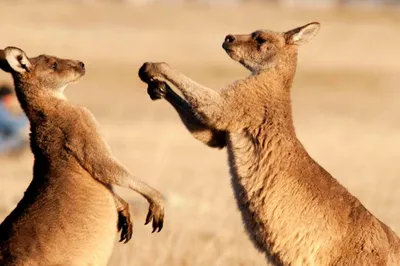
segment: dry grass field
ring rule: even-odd
[[[121,194],[131,201],[135,219],[134,237],[128,245],[117,244],[110,265],[198,266],[213,265],[218,266],[265,265],[264,257],[253,248],[244,232],[231,190],[225,151],[212,150],[195,141],[182,125],[174,110],[166,102],[152,102],[147,95],[145,85],[137,78],[137,70],[144,61],[165,61],[202,83],[214,87],[218,87],[249,74],[241,66],[230,60],[220,46],[227,33],[245,33],[261,28],[279,30],[286,30],[314,20],[322,23],[321,31],[315,40],[300,49],[299,64],[293,91],[294,120],[299,137],[312,156],[366,205],[378,217],[400,234],[400,35],[400,10],[321,10],[283,9],[271,6],[250,5],[225,8],[148,6],[113,4],[84,5],[73,2],[31,1],[2,1],[0,9],[0,48],[10,45],[22,47],[31,57],[43,53],[81,60],[87,64],[87,74],[78,84],[70,86],[66,93],[71,102],[88,106],[99,120],[103,134],[117,157],[135,174],[163,192],[167,200],[165,227],[161,233],[151,235],[151,227],[143,225],[148,203],[133,192],[121,189]],[[32,157],[29,152],[16,159],[0,158],[0,221],[14,208],[31,179]],[[0,81],[10,82],[12,78],[0,72]]]

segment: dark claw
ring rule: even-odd
[[[153,215],[151,210],[149,210],[149,211],[146,218],[145,225],[149,224],[152,219],[153,219]]]
[[[162,98],[161,94],[156,90],[158,89],[153,88],[150,83],[147,90],[149,97],[150,95],[151,100],[157,100]]]
[[[124,228],[122,229],[121,236],[119,242],[123,242],[124,244],[128,242],[131,238],[132,234],[132,231],[128,229],[128,226],[125,222],[124,224]]]
[[[122,233],[121,234],[119,242],[127,243],[132,238],[133,232],[132,228],[133,226],[130,217],[129,208],[128,210],[128,214],[124,213],[124,211],[120,211],[118,214],[118,223],[117,228],[118,226],[118,232]]]
[[[154,219],[153,220],[153,225],[152,223],[153,228],[152,233],[156,232],[160,232],[162,230],[163,226],[163,217],[158,220]]]
[[[165,82],[158,80],[154,80],[149,83],[148,84],[147,92],[150,97],[153,101],[156,100],[160,99],[165,98],[167,89],[165,88],[168,86]]]
[[[156,232],[156,231],[158,228],[158,222],[155,218],[153,221],[153,229],[152,233]]]
[[[163,226],[163,221],[162,219],[159,223],[159,227],[158,232],[160,232],[162,230]]]
[[[162,205],[160,204],[150,204],[148,215],[147,214],[145,225],[146,225],[152,221],[152,232],[150,233],[159,232],[160,232],[163,226],[164,214],[164,210]]]

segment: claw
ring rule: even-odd
[[[158,203],[151,203],[149,207],[149,210],[146,218],[145,225],[149,224],[152,220],[152,232],[150,233],[160,232],[163,226],[164,213],[164,209],[162,205]]]
[[[147,93],[153,101],[165,98],[166,90],[166,83],[162,81],[158,80],[152,80],[152,81],[148,83]]]
[[[160,232],[162,230],[163,226],[163,221],[162,219],[159,223],[159,228],[157,232]]]
[[[121,231],[121,234],[119,242],[121,242],[125,241],[125,244],[127,239],[127,234],[126,229],[121,229],[122,233]],[[123,224],[126,225],[126,223]]]
[[[157,227],[157,221],[155,217],[154,218],[152,224],[153,229],[152,232],[153,233],[156,231]]]
[[[149,210],[149,211],[146,218],[145,225],[149,224],[152,220],[153,218],[154,220],[153,214],[151,210]]]
[[[120,237],[119,242],[127,243],[132,237],[133,232],[132,229],[132,222],[130,214],[128,209],[127,213],[126,210],[119,211],[118,226],[117,225],[118,231],[119,233],[120,231]]]

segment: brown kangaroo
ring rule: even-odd
[[[129,204],[113,192],[112,185],[127,187],[139,193],[149,201],[150,206],[146,224],[153,219],[153,231],[160,231],[163,225],[164,210],[162,197],[159,192],[133,176],[113,156],[109,148],[98,132],[97,122],[88,109],[68,103],[63,93],[67,85],[80,79],[85,73],[85,66],[81,61],[68,60],[46,55],[30,58],[19,48],[8,47],[0,51],[0,68],[12,74],[18,99],[30,122],[30,144],[34,156],[33,179],[19,204],[0,225],[0,265],[10,266],[91,265],[106,265],[111,255],[117,231],[121,231],[121,241],[128,242],[132,235],[132,222],[129,209]]]
[[[298,45],[307,42],[316,35],[320,27],[319,23],[314,22],[283,33],[261,30],[245,35],[227,35],[222,46],[229,56],[252,72],[251,76],[237,81],[218,91],[213,90],[199,84],[173,69],[165,63],[144,63],[139,72],[140,79],[149,84],[148,91],[152,99],[164,98],[176,109],[185,125],[195,138],[212,147],[222,148],[227,146],[232,182],[238,206],[241,212],[245,227],[254,245],[261,251],[265,253],[268,260],[276,265],[400,265],[400,246],[399,239],[391,229],[376,218],[353,196],[316,162],[312,159],[296,136],[292,116],[290,90],[296,69]],[[182,92],[184,99],[174,92],[164,81],[170,82]]]

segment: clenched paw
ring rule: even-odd
[[[167,92],[167,88],[168,86],[165,82],[157,80],[154,80],[149,83],[148,84],[147,92],[150,97],[153,101],[156,100],[160,99],[165,98]]]
[[[160,70],[162,66],[166,64],[167,63],[157,63],[145,62],[139,70],[138,74],[141,80],[146,83],[149,83],[155,79],[156,79],[160,77]]]
[[[127,243],[132,237],[133,231],[133,220],[130,212],[129,205],[127,207],[118,211],[118,230],[121,234],[119,242]]]
[[[162,204],[158,203],[151,203],[149,207],[149,211],[147,215],[145,225],[149,224],[152,220],[152,225],[153,229],[152,233],[157,232],[155,231],[160,232],[163,227],[164,217],[164,208]]]

